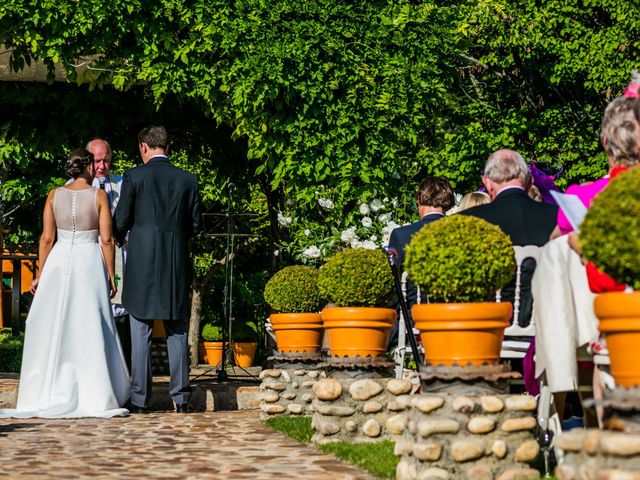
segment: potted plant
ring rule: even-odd
[[[239,322],[234,323],[233,340],[231,343],[231,348],[233,352],[236,365],[244,368],[252,366],[255,356],[257,348],[257,337],[255,325],[251,322],[243,323]]]
[[[476,217],[454,215],[426,225],[414,236],[406,249],[405,268],[413,282],[420,286],[423,299],[427,299],[428,303],[412,306],[412,317],[421,336],[427,362],[434,365],[474,365],[498,363],[504,330],[509,324],[513,306],[508,302],[495,303],[496,291],[505,286],[513,277],[516,266],[510,239],[500,228]]]
[[[329,338],[330,354],[336,356],[380,356],[386,352],[389,334],[396,317],[395,309],[381,308],[392,297],[393,287],[393,278],[383,251],[358,248],[341,251],[327,261],[319,271],[318,284],[321,296],[329,300],[336,305],[322,309],[322,316],[324,328]]]
[[[217,326],[212,323],[206,323],[202,330],[202,336],[205,353],[205,359],[210,366],[216,366],[221,364],[222,360],[222,343],[223,335],[221,327]]]
[[[640,359],[636,353],[640,343],[640,292],[640,262],[638,258],[640,250],[640,169],[634,168],[612,179],[609,184],[594,200],[580,228],[580,244],[584,257],[619,283],[626,284],[629,288],[623,292],[611,292],[599,294],[596,298],[594,304],[596,315],[599,319],[599,329],[605,336],[611,364],[611,373],[618,384],[626,388],[640,385]]]
[[[318,287],[318,270],[308,266],[290,266],[284,268],[275,274],[267,283],[264,290],[264,299],[276,313],[270,315],[271,326],[276,336],[277,349],[282,352],[316,352],[320,350],[323,330],[322,318],[319,312],[324,303]]]

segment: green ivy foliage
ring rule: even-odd
[[[413,282],[420,286],[423,292],[431,301],[442,302],[482,302],[494,300],[496,291],[504,287],[514,276],[516,265],[510,239],[500,228],[476,217],[460,215],[452,215],[427,225],[414,235],[406,250],[405,268]]]
[[[265,301],[269,304],[274,311],[284,313],[314,313],[319,311],[325,302],[320,294],[318,286],[318,270],[312,267],[302,266],[290,266],[284,268],[276,273],[267,283],[265,287],[264,294]]]
[[[426,174],[446,176],[460,194],[477,188],[484,161],[495,148],[514,147],[526,157],[564,167],[561,185],[602,177],[608,165],[599,145],[598,130],[605,104],[623,90],[631,69],[640,65],[640,49],[635,48],[640,32],[636,3],[611,0],[485,0],[481,1],[383,0],[375,2],[313,1],[293,4],[286,0],[181,0],[42,1],[6,0],[0,4],[0,41],[11,53],[11,65],[18,70],[40,60],[53,69],[57,61],[66,68],[68,80],[101,98],[137,98],[152,102],[161,109],[176,98],[174,113],[196,104],[202,130],[187,129],[183,144],[197,143],[204,130],[228,129],[224,141],[241,140],[243,157],[220,158],[216,149],[185,151],[198,173],[214,180],[211,193],[223,199],[218,189],[229,176],[217,173],[230,165],[241,165],[243,182],[261,191],[268,209],[272,250],[285,250],[299,261],[321,261],[300,254],[315,245],[325,258],[340,248],[340,233],[357,225],[357,205],[386,197],[400,200],[393,221],[410,221],[415,187]],[[14,176],[4,166],[50,170],[53,154],[79,143],[63,129],[64,122],[22,121],[51,109],[49,90],[32,95],[18,107],[8,100],[2,103],[12,128],[0,127],[0,152],[7,197],[30,200],[30,193],[47,191],[49,179]],[[138,109],[133,107],[93,134],[129,126]],[[75,122],[75,126],[95,125],[105,110],[95,107],[86,111],[89,120]],[[335,210],[329,212],[317,203],[320,198],[332,200]],[[287,226],[276,223],[278,211],[293,221]],[[76,120],[65,111],[58,118]],[[114,90],[136,95],[117,96]],[[13,221],[14,232],[24,227]],[[23,126],[18,142],[16,126]],[[63,105],[69,98],[55,100]]]
[[[341,251],[327,261],[325,265],[319,271],[318,284],[321,295],[341,307],[376,307],[384,306],[391,297],[393,290],[393,280],[387,258],[381,250],[371,250],[363,248],[355,248]]]
[[[640,245],[640,169],[634,168],[611,180],[605,189],[597,195],[588,211],[583,223],[580,227],[580,244],[585,258],[593,263],[600,269],[620,283],[627,284],[635,290],[640,290],[640,263],[639,259]]]

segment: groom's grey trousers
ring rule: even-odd
[[[150,352],[153,320],[142,320],[130,315],[131,325],[131,340],[132,348],[131,371],[131,402],[135,405],[141,407],[147,407],[151,396],[152,384],[151,357]],[[176,321],[163,321],[167,336],[167,342],[170,372],[170,381],[169,390],[172,400],[178,404],[190,402],[191,390],[189,383],[188,348],[187,340],[188,326],[186,322]]]

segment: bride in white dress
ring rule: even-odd
[[[111,310],[110,299],[116,292],[114,280],[114,248],[111,231],[111,214],[106,192],[91,187],[94,171],[92,153],[79,148],[68,155],[66,171],[75,180],[69,185],[52,190],[46,201],[43,219],[43,230],[39,247],[40,277],[31,284],[35,295],[27,318],[17,408],[0,410],[0,417],[38,418],[109,417],[128,414],[127,410],[121,407],[128,400],[130,387],[129,376]]]

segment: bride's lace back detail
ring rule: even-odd
[[[61,187],[56,190],[54,198],[53,207],[56,224],[58,229],[74,232],[83,231],[98,230],[98,213],[96,202],[97,188],[88,188],[84,190],[74,191]]]

